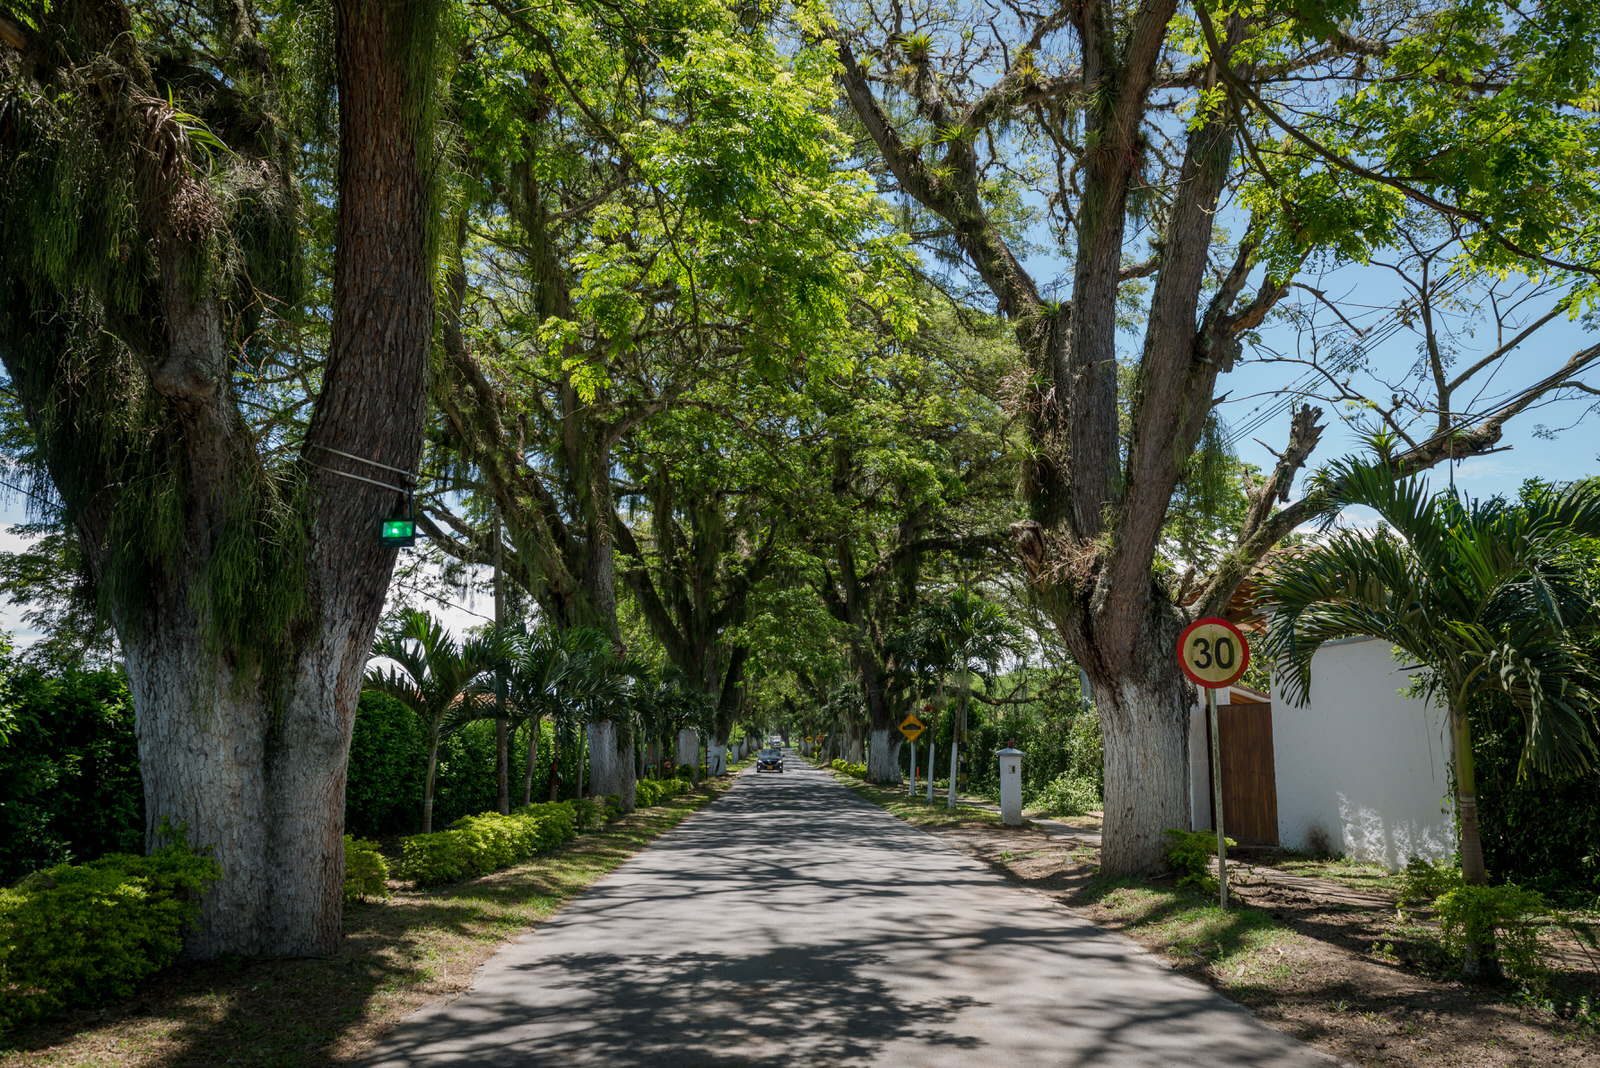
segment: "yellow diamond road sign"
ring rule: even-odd
[[[899,729],[909,742],[914,742],[925,729],[925,725],[914,713],[908,715],[899,725]]]

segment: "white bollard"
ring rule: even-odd
[[[1023,752],[1014,748],[1008,747],[998,752],[1000,780],[1000,799],[1002,823],[1007,826],[1020,826],[1022,822],[1022,798],[1020,764]]]

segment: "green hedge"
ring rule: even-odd
[[[636,807],[649,807],[686,792],[691,788],[689,783],[684,780],[675,778],[662,780],[639,780],[636,786]]]
[[[0,890],[0,1027],[10,1027],[76,1005],[88,1005],[131,995],[143,979],[171,963],[179,954],[182,930],[198,913],[200,894],[221,875],[215,861],[174,844],[148,857],[114,853],[83,865],[59,865],[26,877],[13,888]]]
[[[836,757],[831,763],[832,769],[859,779],[864,779],[866,774],[866,765],[862,763],[851,763]]]
[[[132,703],[120,672],[49,669],[24,663],[10,655],[7,639],[0,635],[0,885],[9,884],[32,872],[63,863],[78,863],[111,853],[140,853],[144,847],[143,790],[139,772]]]
[[[403,857],[399,875],[419,886],[432,886],[484,874],[504,868],[569,841],[576,835],[580,823],[574,802],[560,802],[529,805],[505,817],[493,812],[460,818],[446,831],[408,837],[402,841]],[[591,801],[586,803],[598,812],[600,807]]]

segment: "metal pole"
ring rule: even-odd
[[[909,796],[914,798],[916,791],[917,772],[916,753],[917,748],[914,739],[910,744],[910,756],[911,768]]]
[[[953,810],[956,802],[957,782],[956,770],[958,765],[959,728],[957,722],[953,726],[948,773],[948,786],[947,809]]]
[[[1221,909],[1227,910],[1228,905],[1228,887],[1226,871],[1226,850],[1223,817],[1223,802],[1220,751],[1220,732],[1215,688],[1207,687],[1206,692],[1212,740],[1212,758],[1214,821],[1216,831],[1219,878],[1219,897]]]
[[[509,747],[510,741],[506,708],[506,688],[503,667],[496,665],[495,704],[496,772],[497,776],[498,810],[502,815],[509,813]],[[505,622],[505,603],[503,579],[501,521],[499,506],[495,504],[493,520],[493,586],[495,627],[503,627]]]
[[[933,800],[934,782],[936,771],[935,733],[930,726],[929,735],[927,781],[926,785],[927,801],[931,804]]]

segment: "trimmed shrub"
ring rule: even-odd
[[[491,812],[460,818],[445,831],[407,837],[402,843],[401,877],[419,886],[438,885],[495,871],[565,843],[576,835],[578,827],[575,801],[528,805],[505,817]],[[595,802],[586,803],[597,811]]]
[[[563,803],[571,805],[576,823],[576,827],[580,830],[586,830],[598,825],[603,815],[603,811],[599,803],[590,798],[576,798]]]
[[[1192,889],[1207,896],[1219,893],[1220,888],[1218,878],[1209,870],[1209,861],[1216,853],[1216,832],[1192,832],[1176,829],[1169,829],[1164,831],[1170,842],[1164,855],[1167,862],[1178,876],[1178,889]],[[1224,838],[1226,846],[1231,847],[1238,845],[1233,839]]]
[[[358,900],[383,899],[389,896],[388,880],[389,874],[387,863],[380,854],[375,842],[344,835],[345,879],[343,889],[344,900],[348,903]]]
[[[831,767],[835,770],[859,779],[864,779],[866,774],[866,765],[862,763],[851,763],[836,757],[831,763]]]
[[[1076,776],[1070,772],[1065,772],[1039,790],[1030,800],[1029,807],[1040,809],[1056,815],[1077,816],[1099,808],[1101,800],[1097,783],[1090,779]]]
[[[694,773],[694,769],[692,765],[686,764],[679,764],[674,773],[677,779],[682,780],[692,780]]]
[[[602,800],[603,804],[604,819],[608,823],[621,818],[624,814],[621,795],[616,793],[604,795]]]
[[[636,807],[642,808],[652,806],[687,792],[691,787],[686,781],[679,779],[639,780],[636,789]]]
[[[181,932],[198,913],[200,896],[221,874],[214,860],[176,843],[148,857],[115,853],[83,865],[59,865],[27,877],[11,889],[0,890],[0,1027],[11,1027],[74,1005],[87,1005],[131,995],[142,980],[174,961],[181,947]]]

